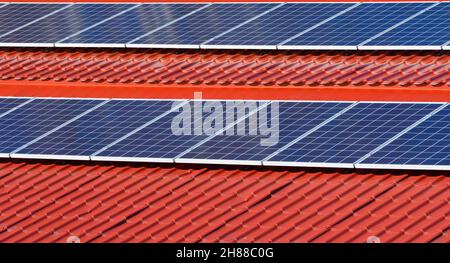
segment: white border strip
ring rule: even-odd
[[[299,141],[308,136],[319,129],[335,119],[345,113],[349,110],[358,105],[358,101],[349,105],[340,111],[329,118],[308,131],[304,133],[289,143],[280,148],[262,160],[263,165],[265,165],[268,163],[273,163],[275,162],[268,162],[271,158],[290,147]],[[277,162],[275,163],[280,163],[281,162]],[[295,163],[299,163],[297,162],[292,162]]]
[[[406,45],[404,46],[358,46],[358,50],[441,50],[442,48],[442,46],[412,46]]]
[[[0,158],[4,159],[8,158],[9,160],[10,156],[8,153],[0,153]]]
[[[407,18],[379,33],[364,41],[357,45],[358,47],[361,46],[362,46],[379,37],[392,30],[413,19],[427,11],[436,6],[440,3],[438,2],[437,2],[422,10],[414,14]]]
[[[263,164],[265,166],[278,166],[299,167],[307,167],[328,168],[354,168],[354,165],[351,163],[330,163],[310,162],[293,162],[273,161],[264,161]]]
[[[179,158],[174,160],[175,163],[184,163],[188,164],[192,163],[193,164],[210,164],[231,165],[245,165],[260,166],[262,165],[261,161],[243,160],[233,160],[213,159],[197,159],[183,158]]]
[[[54,11],[48,14],[23,25],[15,29],[1,35],[0,34],[0,38],[6,36],[24,28],[28,26],[46,18],[61,11],[70,7],[74,5],[74,3],[73,3],[66,5],[61,8]],[[27,4],[31,4],[33,3],[29,3]],[[53,47],[53,44],[52,45]]]
[[[356,163],[355,168],[360,169],[386,169],[407,170],[435,170],[450,171],[450,166],[448,165],[423,165],[395,164],[357,164]]]
[[[202,10],[212,5],[212,3],[210,3],[205,5],[204,5],[197,9],[187,14],[182,16],[163,25],[147,33],[132,40],[125,44],[128,48],[130,46],[128,45],[138,40],[147,36],[160,30],[173,24]]]
[[[160,163],[173,163],[173,159],[169,158],[155,158],[135,157],[118,157],[98,156],[92,156],[91,155],[90,160],[95,161],[105,161],[124,162],[141,162]]]
[[[355,4],[336,14],[326,19],[307,29],[285,40],[276,46],[280,49],[280,45],[281,46],[302,35],[307,33],[324,24],[345,13],[353,9],[362,4],[360,1],[359,3],[355,3]]]
[[[0,47],[54,47],[56,46],[52,43],[4,43],[0,42]]]
[[[445,103],[440,106],[414,123],[409,126],[391,138],[374,149],[356,161],[355,162],[355,166],[371,156],[397,139],[406,133],[410,131],[428,119],[448,106],[448,103]]]
[[[232,31],[245,25],[277,9],[282,6],[286,4],[287,3],[281,3],[271,8],[243,22],[225,31],[216,36],[209,39],[202,43],[200,46],[201,47],[212,41],[225,35]]]
[[[236,49],[247,50],[276,50],[278,46],[274,45],[200,45],[200,48],[203,49],[231,49],[238,50]]]
[[[157,48],[178,49],[200,49],[200,45],[182,44],[128,44],[129,43],[125,44],[126,49],[127,48]]]
[[[88,161],[90,160],[89,156],[73,155],[58,155],[38,154],[10,154],[10,158],[27,159],[41,159],[60,160],[71,160]]]
[[[357,46],[345,46],[339,45],[341,46],[325,45],[285,45],[281,46],[277,46],[277,48],[280,50],[357,50]]]
[[[111,100],[104,100],[104,101],[89,109],[84,112],[73,118],[54,128],[38,137],[19,147],[15,150],[11,152],[10,156],[11,156],[16,153],[34,143],[44,138],[54,132],[77,120],[82,117],[95,110],[109,102]]]
[[[54,45],[55,47],[59,47],[78,48],[126,48],[126,45],[124,44],[100,43],[55,43]]]
[[[178,108],[172,108],[164,113],[147,122],[139,127],[138,127],[132,131],[117,139],[111,143],[105,146],[92,154],[91,153],[91,158],[97,158],[95,159],[102,158],[115,158],[117,157],[98,156],[99,154],[120,142],[131,136],[136,133],[152,124],[170,114],[174,112],[188,103],[189,103],[189,99],[184,101],[182,99],[179,103]]]

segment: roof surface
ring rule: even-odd
[[[9,162],[0,163],[0,183],[3,188],[0,201],[1,225],[0,242],[65,242],[71,236],[77,236],[84,242],[365,242],[370,236],[376,236],[383,242],[450,242],[450,213],[449,198],[450,180],[448,172],[417,172],[399,171],[391,173],[378,171],[277,169],[246,169],[241,167],[167,166],[132,164]]]

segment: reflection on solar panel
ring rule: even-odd
[[[183,106],[184,112],[191,112],[189,124],[181,123],[187,127],[183,134],[174,133],[172,129],[173,122],[180,115],[180,111],[171,113],[148,126],[117,143],[105,150],[96,154],[98,156],[92,156],[91,160],[107,160],[111,159],[116,160],[121,156],[123,160],[134,161],[149,161],[172,162],[174,158],[188,150],[192,147],[211,136],[212,129],[205,129],[202,123],[195,123],[195,117],[203,115],[203,119],[207,119],[213,112],[206,114],[202,113],[202,107],[208,107],[208,102],[196,102],[201,104],[199,105],[192,102]],[[237,111],[233,113],[232,123],[236,122],[241,118]],[[224,111],[222,118],[225,121],[228,117]],[[203,131],[194,130],[200,126]]]
[[[107,21],[90,29],[62,41],[55,46],[84,46],[81,44],[106,44],[102,46],[114,44],[119,47],[130,41],[157,29],[162,26],[174,21],[174,19],[182,17],[204,6],[203,4],[154,4],[150,5],[141,5],[122,14],[113,19]]]
[[[16,157],[21,157],[17,154],[28,154],[50,155],[62,156],[73,156],[73,159],[85,159],[89,160],[89,156],[118,139],[153,120],[171,109],[172,101],[144,100],[113,100],[87,114],[83,117],[65,126],[34,143],[17,152]]]
[[[331,46],[335,48],[341,46],[353,46],[356,50],[356,46],[362,42],[404,20],[427,7],[432,5],[429,3],[366,3],[356,7],[312,30],[283,44],[292,48],[295,46]]]
[[[367,168],[401,168],[422,169],[435,169],[450,170],[450,106],[447,105],[446,107],[398,138],[394,140],[364,160],[360,164],[356,164],[356,167]]]
[[[240,3],[166,4],[160,3],[122,4],[6,4],[0,8],[0,46],[28,46],[123,47],[206,48],[294,49],[442,49],[450,40],[449,30],[450,20],[450,3],[442,2],[412,3]]]
[[[73,5],[69,7],[43,19],[5,36],[0,38],[0,42],[11,43],[41,43],[41,46],[53,46],[53,43],[87,28],[94,25],[99,22],[123,11],[130,7],[130,5],[122,4],[84,4],[82,5]]]
[[[0,10],[0,37],[29,23],[47,15],[69,5],[53,4],[45,4],[47,5],[39,4],[10,4],[3,6]]]
[[[376,103],[360,103],[335,119],[304,138],[296,142],[271,158],[263,164],[270,165],[283,165],[283,163],[296,166],[316,166],[319,164],[336,167],[345,167],[352,168],[354,162],[408,127],[440,106],[440,104]]]
[[[25,103],[30,100],[29,99],[11,98],[0,98],[0,116],[4,116],[3,115],[8,113],[11,110],[19,106],[24,103]]]
[[[130,43],[129,48],[134,46],[130,44],[137,44],[162,45],[161,47],[168,45],[178,45],[186,47],[199,47],[200,44],[258,15],[269,10],[270,8],[274,8],[277,4],[215,4],[181,20],[178,21],[164,28]]]
[[[367,43],[366,46],[383,46],[386,48],[390,46],[398,46],[399,48],[403,47],[405,49],[440,49],[446,42],[450,40],[450,3],[443,2],[437,5],[409,21],[397,27]]]
[[[4,154],[8,154],[20,147],[21,147],[40,136],[45,134],[55,128],[99,104],[102,101],[96,100],[57,99],[37,99],[24,106],[19,108],[0,118],[0,153]]]
[[[334,3],[312,4],[300,3],[296,4],[288,3],[224,35],[205,43],[204,47],[212,47],[217,46],[224,47],[231,46],[235,47],[260,46],[265,46],[274,48],[282,42],[326,19],[338,13],[351,6],[353,4],[338,4]]]
[[[258,120],[268,120],[264,126],[258,127],[258,131],[253,136],[249,135],[250,131],[249,123],[247,121],[246,135],[218,135],[180,157],[176,162],[228,163],[237,163],[238,161],[242,163],[260,165],[262,160],[277,150],[334,115],[349,105],[349,103],[338,103],[288,102],[273,102],[270,106],[259,111],[258,116]],[[272,139],[275,144],[271,145],[267,145]]]

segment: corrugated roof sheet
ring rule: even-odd
[[[342,52],[337,51],[323,52],[240,51],[155,50],[75,49],[0,49],[0,79],[59,81],[110,83],[217,85],[225,86],[236,85],[269,86],[396,86],[414,87],[427,86],[439,87],[450,85],[450,58],[447,52]]]
[[[376,236],[383,242],[450,242],[450,209],[448,192],[450,188],[450,178],[447,172],[417,172],[397,171],[390,173],[379,171],[325,170],[277,168],[246,169],[233,167],[221,167],[92,163],[71,163],[11,162],[5,161],[0,164],[0,242],[65,242],[71,236],[77,236],[84,242],[366,242],[370,236]]]

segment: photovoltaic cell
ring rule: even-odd
[[[240,27],[206,44],[211,45],[276,45],[328,18],[344,10],[353,4],[325,3],[316,4],[296,3],[288,3],[256,19],[251,22]]]
[[[102,101],[96,100],[54,99],[37,99],[27,104],[0,118],[0,153],[9,153],[58,126],[100,103]]]
[[[288,46],[355,46],[400,22],[431,5],[433,3],[366,3],[358,6],[304,34],[284,44]]]
[[[152,31],[203,6],[205,6],[201,4],[145,4],[124,13],[108,21],[72,37],[61,42],[64,43],[105,43],[124,44],[136,38]]]
[[[340,116],[273,157],[268,161],[307,163],[323,163],[352,164],[375,148],[393,137],[408,127],[440,106],[439,104],[388,103],[360,103]]]
[[[10,4],[0,8],[0,36],[5,34],[37,19],[42,17],[67,5],[59,4]]]
[[[374,39],[366,44],[368,46],[439,46],[444,44],[450,40],[450,3],[446,2],[442,2],[413,19]]]
[[[132,6],[131,5],[125,4],[84,4],[80,5],[74,5],[37,22],[27,26],[13,33],[0,38],[0,42],[11,43],[53,43],[82,30],[114,15]]]
[[[276,6],[276,4],[214,4],[204,9],[174,23],[145,37],[132,42],[132,44],[158,44],[181,45],[199,45],[208,40],[246,21],[251,18]]]
[[[172,105],[172,101],[142,100],[112,100],[75,121],[52,133],[18,152],[20,154],[69,155],[84,156],[88,156],[92,154],[132,131],[170,110]]]
[[[450,169],[450,106],[447,106],[417,126],[384,147],[362,162],[364,164],[382,164],[405,165],[417,165],[448,166]]]
[[[346,107],[350,105],[349,103],[335,103],[331,102],[327,103],[305,102],[272,102],[270,106],[259,111],[258,114],[259,126],[253,128],[255,135],[250,135],[250,128],[247,121],[246,131],[249,131],[244,135],[218,135],[182,156],[181,158],[211,160],[220,160],[261,161],[274,152],[326,120]],[[267,120],[266,125],[261,125],[263,120]],[[266,143],[274,143],[272,146]],[[279,127],[279,133],[276,131]],[[272,141],[268,141],[271,137]]]
[[[5,113],[14,108],[27,101],[29,99],[11,98],[1,98],[0,96],[0,116]]]
[[[195,116],[203,116],[202,119],[207,119],[215,112],[203,113],[202,105],[206,107],[208,102],[204,101],[194,105],[194,101],[184,106],[182,110],[171,113],[122,141],[97,154],[98,156],[107,157],[151,158],[169,158],[173,159],[196,144],[214,134],[214,127],[208,128],[201,123],[195,122]],[[187,129],[182,133],[174,132],[173,127],[183,127]],[[228,116],[233,116],[234,119],[230,119],[232,123],[240,117],[237,111]],[[226,125],[227,114],[223,112],[222,118]],[[204,131],[196,132],[195,127],[201,127]],[[178,122],[183,115],[184,122]]]

